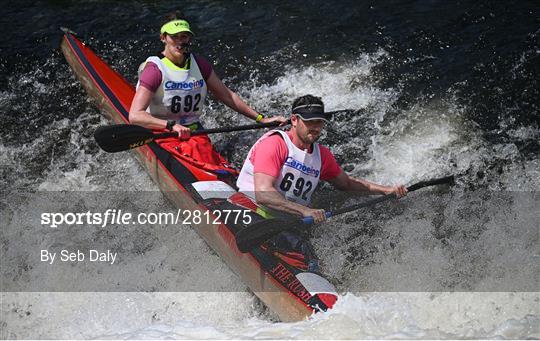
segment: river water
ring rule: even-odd
[[[1,297],[0,334],[1,338],[272,338],[328,339],[339,338],[540,338],[539,225],[540,154],[539,5],[533,1],[478,2],[416,1],[321,1],[260,3],[255,1],[196,1],[181,8],[190,19],[196,33],[195,51],[210,60],[223,81],[261,112],[286,114],[293,98],[308,93],[322,97],[328,110],[340,110],[322,138],[349,174],[384,183],[409,183],[455,173],[456,186],[413,193],[403,200],[341,216],[311,230],[311,239],[329,279],[341,295],[334,310],[297,323],[280,323],[189,226],[144,230],[109,238],[134,249],[114,271],[131,280],[154,278],[162,285],[158,289],[142,285],[142,292],[95,292],[83,286],[94,273],[86,267],[72,267],[65,278],[54,278],[29,251],[69,239],[63,229],[55,232],[28,223],[27,217],[40,210],[39,202],[24,199],[26,194],[53,191],[86,192],[130,190],[144,193],[155,208],[173,209],[129,153],[109,154],[99,150],[91,136],[96,127],[107,123],[74,77],[58,48],[62,34],[58,27],[69,27],[122,75],[134,83],[138,64],[161,47],[157,33],[162,14],[178,8],[168,1],[59,1],[18,2],[2,9],[0,45],[0,78],[2,225],[1,239],[3,287]],[[260,131],[211,136],[216,145],[232,162],[239,166]],[[203,118],[207,127],[249,123],[210,98]],[[316,202],[323,207],[335,207],[357,201],[323,186]],[[202,273],[219,288],[215,290],[170,290],[187,287],[190,278]],[[69,292],[41,292],[31,289],[35,282],[72,283],[75,289]],[[96,235],[88,232],[75,241],[84,244],[94,243]],[[158,267],[163,261],[178,268]],[[140,263],[146,271],[131,271]]]

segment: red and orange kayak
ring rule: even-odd
[[[264,244],[256,247],[246,253],[240,252],[237,246],[235,236],[238,231],[249,227],[245,220],[226,221],[218,218],[218,224],[203,222],[193,226],[201,236],[223,260],[262,301],[284,321],[296,321],[304,319],[315,312],[325,311],[333,306],[337,299],[335,288],[323,277],[318,273],[310,272],[302,261],[302,255],[284,250],[277,250]],[[179,209],[204,211],[215,216],[216,211],[239,210],[247,210],[250,223],[260,221],[265,218],[258,214],[254,205],[248,198],[237,192],[235,187],[236,171],[229,172],[220,169],[212,170],[202,168],[197,161],[175,157],[156,143],[153,142],[131,151],[140,162],[170,201]],[[129,108],[135,92],[134,86],[116,72],[75,36],[72,32],[66,30],[60,47],[67,61],[89,95],[94,99],[106,117],[117,124],[127,124]]]

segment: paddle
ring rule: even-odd
[[[352,109],[343,109],[339,110],[329,111],[325,112],[325,114],[333,115],[337,113],[346,112],[355,112],[360,110],[361,109],[356,110]]]
[[[314,223],[313,217],[305,217],[301,219],[288,220],[275,218],[271,219],[266,219],[255,223],[240,231],[236,235],[236,240],[239,250],[244,253],[249,251],[258,246],[270,238],[281,232],[288,230],[293,230],[300,225],[310,225]],[[330,211],[324,212],[327,218],[377,204],[386,201],[397,198],[394,193],[386,195],[361,203],[356,204],[338,209],[331,212]],[[412,192],[425,187],[444,184],[448,184],[452,185],[454,182],[454,176],[449,176],[445,177],[419,182],[407,187],[408,192]]]
[[[177,137],[179,133],[175,132],[156,133],[149,129],[137,125],[121,124],[116,125],[102,126],[94,132],[94,137],[99,146],[104,150],[111,153],[123,151],[143,146],[158,139]],[[270,122],[272,123],[257,124],[207,129],[190,132],[192,136],[208,134],[258,129],[280,126],[280,122]]]

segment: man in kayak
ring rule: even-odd
[[[320,223],[326,219],[324,210],[309,207],[312,194],[320,180],[328,181],[340,190],[358,192],[366,195],[395,193],[398,198],[407,194],[406,186],[385,186],[349,176],[340,167],[329,149],[316,143],[325,125],[330,119],[329,115],[324,112],[324,104],[320,98],[311,95],[307,95],[298,98],[292,103],[291,128],[288,132],[277,130],[272,130],[261,137],[250,150],[238,177],[237,184],[239,190],[256,199],[257,203],[268,208],[304,217],[310,216],[314,218],[315,223]]]
[[[234,92],[224,85],[213,69],[212,65],[204,58],[189,52],[193,36],[189,23],[185,20],[179,11],[168,15],[160,31],[160,38],[164,45],[161,55],[149,57],[139,68],[139,79],[135,95],[130,108],[129,117],[130,122],[151,129],[165,129],[178,132],[180,140],[188,140],[192,130],[201,129],[199,121],[208,89],[220,101],[239,113],[260,123],[279,122],[283,123],[287,120],[282,116],[268,118],[252,109]],[[209,138],[205,136],[199,136],[183,146],[182,155],[193,154],[193,158],[212,163],[219,163],[218,156],[213,152]],[[173,144],[166,148],[173,152],[178,147]]]

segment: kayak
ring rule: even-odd
[[[192,212],[199,211],[203,215],[214,219],[201,219],[200,224],[190,224],[206,242],[240,278],[256,296],[283,321],[297,321],[305,319],[314,313],[327,311],[336,303],[337,295],[334,286],[317,271],[307,267],[305,255],[294,250],[287,250],[276,248],[266,242],[254,247],[247,252],[241,252],[236,242],[236,235],[241,230],[249,229],[250,225],[265,219],[263,212],[250,198],[238,192],[235,185],[237,170],[228,170],[218,165],[212,169],[195,160],[179,157],[168,152],[154,141],[131,151],[157,184],[165,196],[179,209]],[[129,124],[128,115],[130,105],[135,93],[135,87],[113,69],[77,38],[73,32],[65,29],[61,45],[61,49],[68,63],[90,97],[94,99],[104,115],[115,124]],[[225,219],[226,212],[242,212],[241,219]]]

